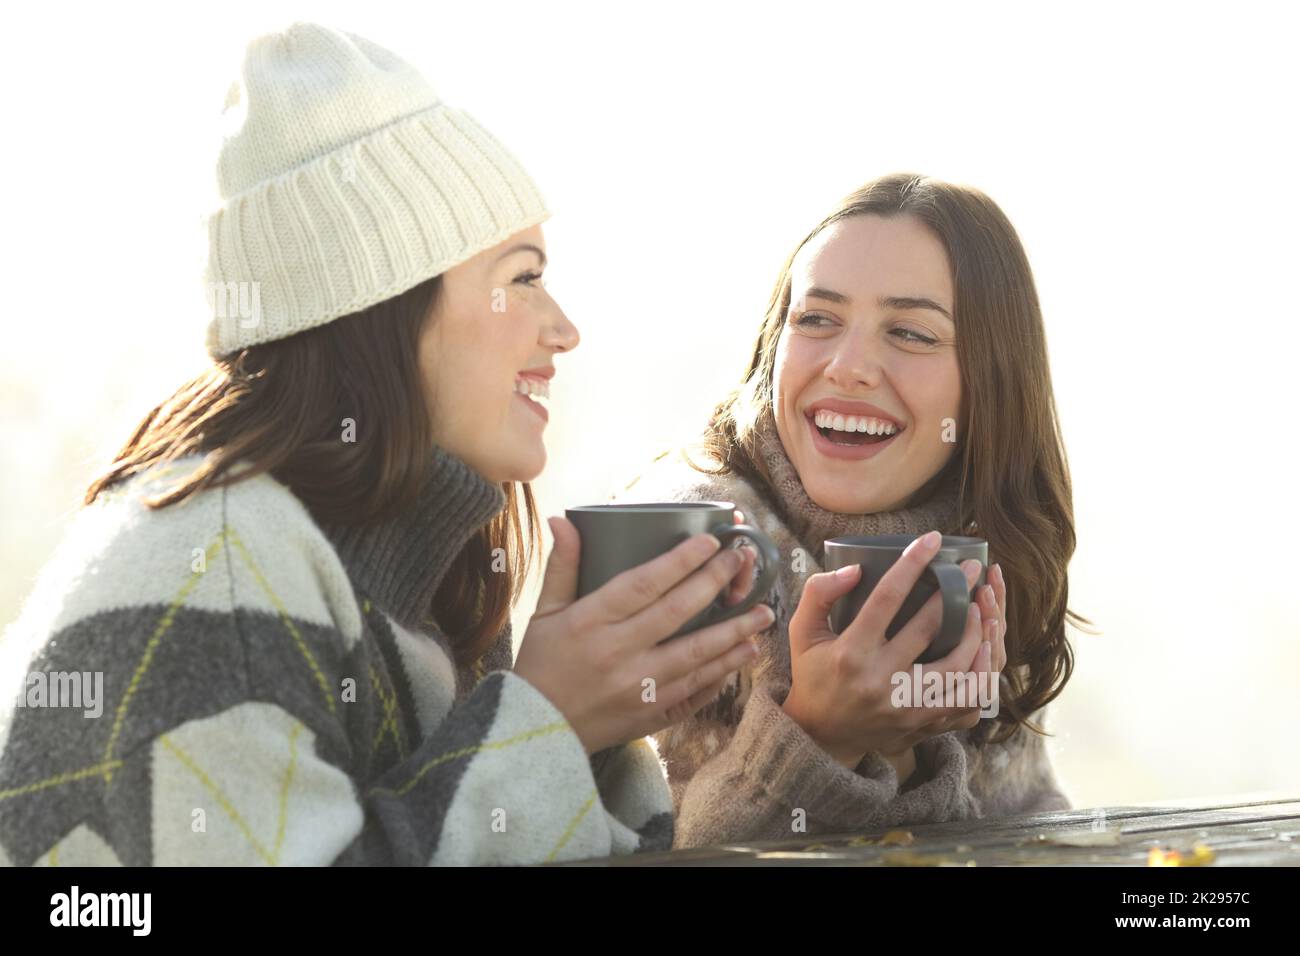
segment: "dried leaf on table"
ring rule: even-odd
[[[1184,866],[1196,866],[1207,865],[1213,862],[1216,856],[1212,849],[1201,843],[1197,843],[1189,854],[1185,855],[1176,850],[1163,850],[1158,847],[1152,847],[1149,852],[1147,866],[1152,867]]]
[[[1117,846],[1121,844],[1122,831],[1115,829],[1108,829],[1099,831],[1067,832],[1048,834],[1038,834],[1022,842],[1021,845],[1028,843],[1078,847]]]

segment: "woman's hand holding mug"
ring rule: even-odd
[[[774,618],[771,609],[761,603],[739,615],[668,641],[664,640],[713,603],[725,587],[731,594],[748,592],[754,562],[733,548],[720,551],[720,540],[712,534],[696,534],[655,559],[624,571],[593,592],[577,598],[581,544],[577,528],[566,517],[549,520],[554,542],[538,603],[521,645],[513,671],[531,683],[559,709],[590,753],[653,733],[692,714],[716,695],[726,677],[758,654],[750,636],[767,628]],[[652,699],[647,700],[647,677],[654,680]]]
[[[939,549],[942,537],[935,532],[914,541],[874,588],[853,621],[837,636],[827,623],[832,605],[857,585],[862,569],[856,564],[809,577],[789,628],[793,685],[782,707],[835,760],[853,770],[869,751],[896,756],[929,737],[955,729],[975,727],[980,718],[980,707],[896,707],[891,699],[894,673],[908,673],[939,628],[942,613],[941,596],[935,593],[892,639],[886,639],[887,628]],[[983,615],[980,601],[972,601],[960,643],[946,657],[922,666],[923,681],[930,672],[985,675],[990,687],[997,688],[996,661],[1005,659],[999,620]],[[967,561],[961,567],[972,587],[980,575],[979,561]],[[1005,589],[996,604],[1005,608]]]

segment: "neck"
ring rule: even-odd
[[[402,624],[421,628],[430,623],[435,595],[453,561],[473,535],[505,507],[505,493],[500,486],[487,480],[459,457],[436,445],[416,501],[399,516],[383,522],[362,526],[331,524],[322,528],[339,555],[355,587]]]
[[[958,534],[958,481],[955,473],[938,475],[915,494],[906,506],[892,510],[872,513],[840,513],[824,509],[812,500],[781,442],[772,418],[768,414],[758,423],[756,437],[758,463],[766,474],[771,494],[791,531],[819,563],[823,562],[824,540],[851,535],[920,534],[937,529],[946,534]]]

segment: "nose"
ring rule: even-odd
[[[580,341],[580,335],[578,330],[559,306],[555,304],[552,318],[544,327],[541,344],[548,348],[563,352],[576,348]]]
[[[872,350],[871,336],[864,331],[856,334],[851,333],[841,336],[835,352],[824,371],[824,375],[833,385],[846,392],[856,390],[860,387],[873,388],[879,385],[882,377],[882,369]]]

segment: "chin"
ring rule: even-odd
[[[873,513],[881,509],[875,506],[878,499],[875,495],[864,496],[860,489],[856,492],[846,489],[806,489],[813,502],[827,511],[842,514],[850,514]]]
[[[501,481],[524,482],[530,482],[536,480],[542,473],[546,464],[547,458],[544,448],[539,454],[530,455],[525,458],[517,458],[511,462],[506,475]]]

